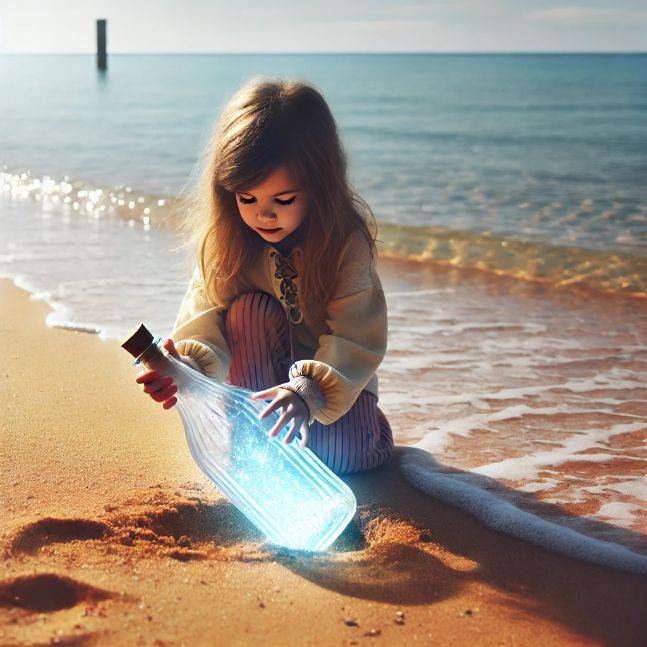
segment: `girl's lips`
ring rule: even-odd
[[[261,231],[268,233],[273,233],[278,231],[282,228],[265,229],[260,227],[256,229],[258,229]]]

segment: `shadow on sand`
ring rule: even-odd
[[[375,471],[343,477],[355,493],[358,503],[357,522],[348,528],[334,545],[335,552],[309,559],[283,559],[285,566],[318,585],[352,596],[397,604],[428,604],[451,597],[472,583],[480,582],[511,596],[520,596],[513,603],[515,608],[540,615],[582,635],[611,644],[644,644],[647,634],[647,577],[621,571],[560,555],[517,538],[487,528],[472,516],[423,493],[404,480],[399,467],[401,461],[414,455],[434,461],[428,453],[416,448],[397,446],[392,459]],[[535,500],[533,509],[553,516],[564,511]]]

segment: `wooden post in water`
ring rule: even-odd
[[[97,66],[99,70],[106,70],[107,66],[106,41],[106,19],[97,19],[96,23],[97,27]]]

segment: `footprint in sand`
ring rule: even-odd
[[[208,559],[227,560],[231,559],[264,560],[269,557],[260,547],[263,538],[236,509],[223,498],[207,503],[193,497],[188,498],[162,491],[141,493],[116,506],[105,507],[111,513],[101,519],[48,517],[18,527],[5,545],[5,558],[35,555],[42,549],[52,545],[83,541],[98,541],[98,548],[117,547],[149,556],[155,555],[185,561]]]
[[[82,615],[106,617],[106,611],[102,603],[113,601],[125,603],[131,605],[135,599],[128,595],[119,594],[55,573],[32,573],[0,580],[0,624],[5,630],[3,635],[7,641],[2,645],[42,645],[55,643],[63,645],[88,647],[92,645],[105,644],[106,629],[83,626],[77,623],[73,630],[69,627],[64,631],[69,615],[58,616],[56,612],[65,612],[79,606],[84,608]],[[31,626],[34,633],[32,641],[28,642],[23,632],[27,626]],[[54,625],[45,624],[45,613],[52,615]],[[42,621],[35,626],[30,618],[34,618],[38,613]],[[55,640],[51,638],[52,631],[56,631]]]
[[[98,521],[79,518],[66,519],[47,517],[20,528],[11,541],[8,548],[9,553],[17,553],[34,554],[43,546],[54,543],[62,543],[81,540],[101,539],[110,534],[111,530],[108,524]]]
[[[86,584],[70,578],[52,573],[40,573],[14,577],[0,582],[0,607],[15,607],[36,612],[50,612],[70,608],[82,603],[94,603],[115,597],[114,593]]]
[[[223,497],[210,501],[157,489],[140,493],[116,505],[105,506],[110,514],[100,519],[47,517],[18,528],[6,545],[5,557],[37,554],[40,549],[53,544],[95,540],[103,546],[109,545],[150,556],[168,557],[182,561],[213,559],[220,561],[267,561],[285,550],[264,544],[263,538],[241,513]],[[329,555],[331,559],[352,553],[360,553],[383,542],[385,532],[376,530],[366,520],[360,521],[359,517],[353,520],[331,548]],[[414,531],[405,543],[415,543],[420,534]]]

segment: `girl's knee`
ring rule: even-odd
[[[394,446],[392,431],[389,421],[377,404],[377,398],[372,392],[362,391],[353,407],[341,418],[331,425],[325,426],[315,421],[312,426],[308,446],[332,471],[339,475],[350,474],[368,471],[379,467],[391,457]]]
[[[277,299],[268,293],[261,291],[249,292],[240,295],[233,300],[229,306],[226,317],[228,326],[233,327],[238,327],[245,322],[250,322],[252,318],[264,327],[280,325],[282,319],[286,318],[283,308]]]
[[[257,308],[261,305],[265,305],[270,303],[274,306],[282,307],[275,297],[266,292],[258,290],[258,291],[247,292],[239,295],[233,299],[228,309],[251,307]]]

